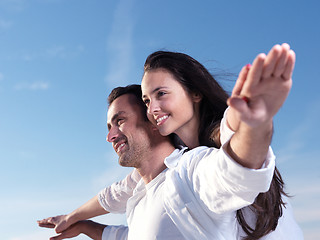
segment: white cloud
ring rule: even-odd
[[[71,49],[66,48],[65,46],[59,45],[53,46],[46,49],[38,52],[28,53],[22,54],[21,58],[25,61],[32,61],[40,59],[46,59],[61,58],[59,59],[73,58],[79,56],[85,50],[84,45],[80,44]]]
[[[8,29],[12,26],[12,22],[1,19],[0,20],[0,31],[1,29],[4,30]]]
[[[108,66],[107,71],[106,82],[113,87],[127,84],[132,81],[130,74],[130,71],[133,65],[133,43],[132,39],[133,35],[133,27],[132,10],[134,1],[121,0],[118,5],[114,13],[112,28],[111,32],[108,37],[107,43]]]
[[[33,232],[29,232],[24,234],[18,234],[15,232],[12,233],[12,235],[17,235],[12,237],[11,237],[7,240],[40,240],[49,239],[50,237],[57,236],[53,229],[49,229],[43,228],[38,227],[39,230],[34,230]],[[75,238],[73,239],[82,240],[86,240],[90,239],[86,236],[82,234]]]
[[[316,195],[320,197],[320,186],[318,182],[313,179],[309,179],[314,181],[309,182],[309,184],[303,187],[300,187],[298,190],[297,188],[296,194],[301,195],[307,196],[310,195]],[[313,200],[315,199],[310,199]],[[320,215],[319,216],[320,218]]]
[[[320,199],[320,191],[319,178],[312,178],[307,180],[301,179],[296,181],[300,183],[295,184],[295,188],[294,195],[291,201],[295,207],[294,210],[297,221],[302,224],[312,222],[320,222],[320,210],[318,207],[318,199]]]
[[[132,168],[124,167],[120,166],[118,162],[118,157],[116,153],[112,150],[111,150],[106,153],[104,158],[106,159],[105,171],[101,174],[92,179],[92,183],[93,191],[96,192],[100,191],[103,188],[112,184],[113,183],[123,179],[124,177],[132,171]]]
[[[49,89],[50,85],[48,82],[41,81],[37,81],[35,82],[30,83],[26,82],[22,82],[15,85],[14,88],[16,90],[30,90],[34,91],[41,90],[45,90]]]
[[[314,209],[313,207],[317,207],[319,205],[317,204],[311,208],[305,208],[307,207],[299,208],[295,209],[295,214],[298,222],[302,224],[303,223],[316,222],[316,221],[320,223],[320,209]]]
[[[317,126],[320,119],[320,98],[312,103],[306,106],[305,114],[300,115],[300,122],[286,134],[288,135],[287,140],[280,150],[276,152],[280,163],[286,162],[290,160],[297,159],[297,155],[306,154],[306,147],[310,148],[313,138],[317,137],[317,133],[315,131],[314,126]]]
[[[8,11],[15,12],[19,12],[23,10],[24,8],[24,4],[25,0],[1,0],[0,3],[0,7]]]
[[[15,236],[8,239],[10,240],[37,240],[48,239],[53,236],[53,231],[48,231],[41,230],[31,233],[29,233],[17,236]]]
[[[106,171],[105,171],[99,176],[95,177],[92,181],[94,191],[97,192],[101,190],[103,188],[110,185],[115,182],[122,180],[128,174],[134,169],[131,168],[121,167],[119,164],[118,166],[108,167]]]
[[[318,240],[319,238],[319,231],[317,227],[313,227],[315,228],[309,230],[309,231],[304,234],[304,236],[305,240]]]
[[[46,50],[45,55],[49,57],[59,57],[64,58],[66,55],[65,48],[62,46],[55,46]]]
[[[296,219],[303,231],[306,239],[317,239],[320,233],[318,227],[320,223],[320,212],[318,200],[320,199],[320,177],[318,169],[320,168],[319,156],[320,152],[316,143],[318,138],[315,126],[317,126],[320,119],[320,99],[316,100],[313,100],[312,103],[306,104],[306,109],[303,109],[303,114],[299,115],[299,122],[287,134],[287,139],[281,143],[281,147],[276,153],[278,161],[277,163],[286,185],[290,196],[292,195],[291,201]]]

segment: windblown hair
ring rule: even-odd
[[[220,142],[218,134],[211,134],[214,133],[219,133],[220,122],[227,107],[226,102],[228,98],[228,94],[224,90],[212,76],[204,66],[189,56],[181,53],[159,51],[150,55],[146,60],[144,67],[144,72],[146,72],[158,69],[162,69],[167,71],[173,75],[174,77],[188,93],[198,93],[202,98],[200,105],[200,122],[198,139],[200,145],[218,147],[220,146]]]
[[[142,116],[145,121],[148,121],[147,114],[146,116],[147,110],[146,106],[142,100],[142,96],[141,85],[134,84],[123,87],[120,87],[114,88],[111,92],[108,97],[108,102],[109,106],[111,105],[114,100],[123,95],[127,94],[131,94],[135,97],[137,101],[135,102],[134,103],[138,105],[140,107]]]
[[[172,74],[177,81],[181,84],[188,93],[194,93],[199,94],[202,98],[200,105],[200,122],[198,134],[199,144],[210,147],[220,147],[220,123],[227,106],[226,102],[228,98],[228,94],[226,92],[203,65],[191,57],[182,53],[163,51],[157,51],[148,56],[144,65],[144,73],[155,70],[161,69],[167,71]],[[283,189],[284,183],[278,170],[276,168],[269,191],[265,193],[260,193],[257,197],[254,203],[250,207],[256,215],[256,224],[254,228],[247,223],[245,218],[241,209],[237,211],[237,219],[247,236],[244,240],[255,240],[260,238],[274,230],[277,226],[278,220],[282,215],[282,206],[284,206],[281,196],[282,194],[286,195]]]

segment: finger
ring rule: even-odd
[[[63,233],[62,233],[58,235],[50,238],[50,240],[60,240],[68,238],[68,236],[67,236]]]
[[[292,77],[293,70],[295,65],[296,56],[294,51],[292,50],[290,50],[288,56],[287,62],[284,72],[282,74],[282,78],[285,80],[291,79]]]
[[[264,63],[266,56],[264,53],[262,53],[257,56],[252,65],[252,67],[251,67],[246,80],[243,86],[243,94],[246,95],[247,95],[247,91],[250,91],[250,89],[256,86],[260,81]],[[250,97],[249,94],[248,96]]]
[[[286,43],[285,43],[281,45],[282,50],[281,54],[278,60],[274,70],[273,72],[273,76],[276,77],[280,77],[285,70],[285,66],[287,61],[290,48],[290,46]]]
[[[248,64],[242,68],[239,74],[239,76],[236,82],[232,92],[232,96],[236,95],[240,95],[240,93],[242,89],[244,83],[247,77],[249,70],[251,66],[251,64]]]
[[[37,220],[37,223],[47,223],[48,221],[48,217],[47,219]]]
[[[51,218],[46,218],[48,219],[38,220],[37,222],[40,227],[44,227],[53,228],[55,227],[55,223],[54,225],[51,221],[50,222]]]
[[[280,56],[282,51],[282,47],[281,46],[277,44],[271,49],[266,57],[264,64],[264,67],[262,75],[263,78],[267,78],[271,76],[273,73],[279,57]]]
[[[39,227],[52,228],[56,227],[55,226],[54,224],[48,223],[38,223]]]

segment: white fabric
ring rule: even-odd
[[[128,236],[128,227],[123,225],[115,226],[110,225],[106,227],[105,227],[103,231],[101,239],[109,240],[113,239],[122,240],[127,240]]]
[[[150,182],[146,185],[143,180],[140,181],[134,191],[132,198],[129,199],[127,205],[127,220],[129,228],[129,232],[128,239],[137,239],[141,240],[154,239],[168,239],[183,240],[183,237],[166,212],[164,206],[164,201],[163,201],[165,185],[166,169]]]
[[[268,157],[262,170],[254,170],[244,168],[232,160],[223,149],[218,149],[203,147],[199,147],[183,154],[183,150],[177,150],[164,160],[169,169],[162,173],[147,185],[141,180],[133,192],[133,197],[129,199],[127,206],[127,214],[128,224],[130,229],[128,239],[182,239],[180,233],[187,239],[240,239],[240,236],[244,236],[235,218],[236,210],[252,203],[259,192],[263,192],[269,189],[274,167],[274,157],[270,148]],[[126,211],[125,206],[116,202],[127,201],[128,193],[127,184],[134,186],[139,178],[129,175],[125,180],[115,185],[117,189],[101,190],[99,200],[101,205],[109,212],[113,212],[114,199],[117,207],[116,211]],[[287,239],[288,233],[292,235],[291,239],[303,239],[301,231],[297,225],[292,214],[292,208],[286,208],[277,228],[273,233],[267,235],[262,239]],[[228,127],[224,119],[221,125],[221,140],[224,144],[230,139],[233,133]],[[254,214],[249,211],[245,211],[247,219],[254,221]],[[111,237],[102,239],[120,239]],[[125,194],[120,193],[124,190]],[[161,235],[167,233],[167,236]]]
[[[267,160],[266,168],[257,170],[247,169],[234,162],[225,152],[223,148],[219,149],[199,147],[185,153],[181,150],[176,149],[164,162],[169,168],[160,174],[147,185],[141,179],[127,203],[127,219],[129,228],[128,239],[198,239],[238,239],[238,227],[235,216],[236,210],[252,203],[259,192],[268,191],[274,168],[274,156],[270,153]]]
[[[186,239],[237,239],[238,235],[238,227],[236,219],[236,210],[252,204],[258,194],[268,190],[272,179],[274,168],[274,156],[270,148],[267,158],[265,168],[257,170],[249,169],[245,168],[238,164],[229,157],[224,150],[225,145],[220,149],[201,147],[195,148],[185,153],[179,158],[172,156],[165,159],[165,163],[168,167],[164,192],[164,200],[166,210]]]
[[[99,192],[98,196],[98,200],[101,206],[107,211],[111,213],[124,213],[126,212],[126,208],[127,200],[132,196],[133,192],[134,189],[141,178],[141,177],[136,169],[133,170],[133,171],[122,180],[118,182],[112,184],[111,186],[107,187]]]

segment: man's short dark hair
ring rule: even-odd
[[[135,103],[140,107],[142,115],[145,121],[148,121],[147,114],[147,109],[142,99],[142,96],[141,85],[136,84],[132,84],[124,87],[120,87],[114,88],[111,92],[108,97],[108,102],[109,106],[111,105],[113,101],[117,99],[119,97],[126,94],[130,94],[136,97],[136,101]]]

